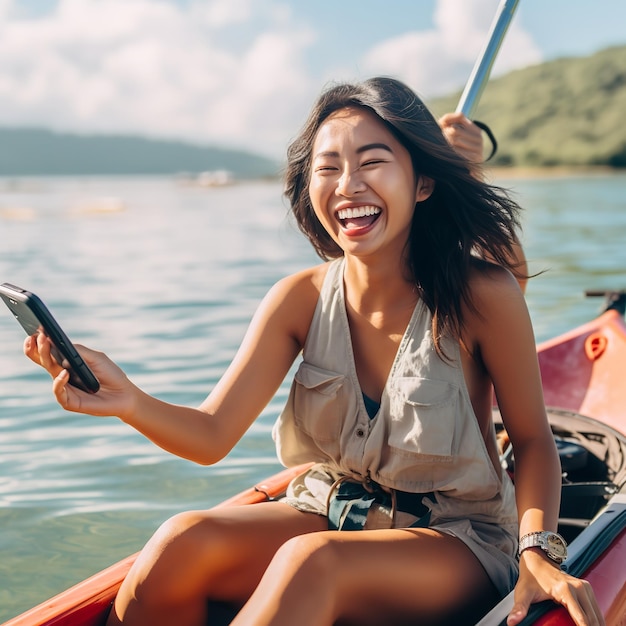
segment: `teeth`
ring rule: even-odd
[[[364,206],[360,207],[343,209],[338,212],[338,218],[341,220],[357,218],[380,214],[381,210],[379,207],[373,206]]]

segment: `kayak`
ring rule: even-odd
[[[626,291],[618,292],[588,292],[587,296],[604,296],[606,300],[604,311],[594,320],[538,345],[538,356],[548,417],[559,452],[563,476],[559,522],[559,531],[569,543],[568,556],[563,567],[575,576],[588,580],[592,586],[607,626],[626,626],[626,386],[622,381],[626,360]],[[573,624],[565,609],[551,602],[534,604],[521,626],[569,626]],[[505,626],[506,617],[513,605],[513,592],[480,621],[477,626]],[[514,460],[504,451],[502,461],[514,478]],[[499,415],[496,409],[494,419],[498,430]]]
[[[608,626],[626,626],[626,385],[622,380],[626,359],[626,292],[610,292],[605,295],[608,301],[603,312],[590,322],[537,346],[548,416],[561,460],[563,476],[559,531],[569,542],[569,555],[563,567],[576,576],[587,579],[592,585]],[[5,623],[4,626],[102,626],[118,589],[137,555],[132,555]],[[217,506],[248,505],[280,496],[290,481],[309,465],[287,469],[223,502]],[[550,602],[534,604],[523,625],[564,626],[572,623],[564,609]],[[511,593],[479,622],[479,626],[501,626],[514,600]],[[515,463],[511,448],[503,446],[501,462],[514,479]],[[216,623],[227,624],[233,614],[225,610]],[[503,432],[498,410],[494,406],[494,421],[499,432]]]

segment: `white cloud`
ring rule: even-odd
[[[279,156],[298,127],[320,85],[311,75],[303,57],[315,45],[315,33],[297,20],[295,7],[284,0],[193,0],[181,4],[171,0],[58,0],[46,13],[25,12],[19,0],[0,0],[0,125],[48,127],[67,131],[132,133],[244,147]],[[366,74],[379,73],[399,75],[425,95],[450,91],[463,83],[483,42],[495,9],[496,0],[438,0],[433,30],[408,33],[374,46],[360,66]],[[530,37],[513,24],[501,53],[500,70],[539,61],[539,54]]]
[[[363,66],[369,73],[388,74],[394,75],[404,80],[425,97],[447,94],[462,87],[468,78],[478,55],[486,43],[489,30],[498,5],[498,0],[438,0],[434,16],[434,29],[415,31],[379,43],[368,52],[363,61]],[[542,61],[541,53],[529,34],[523,31],[513,18],[493,69],[493,75]]]
[[[252,4],[253,0],[213,0],[215,1],[201,5],[196,5],[192,8],[195,15],[204,15],[211,26],[217,28],[241,22],[245,22],[252,12]]]
[[[290,11],[270,0],[226,0],[198,1],[185,7],[163,0],[60,0],[54,11],[42,16],[17,17],[8,0],[1,0],[0,29],[0,125],[37,125],[72,131],[137,133],[251,147],[275,154],[284,151],[286,127],[299,124],[303,112],[293,112],[287,99],[302,92],[310,99],[313,86],[308,84],[301,60],[302,52],[311,40],[311,34],[290,24]],[[225,31],[232,26],[248,28],[251,36],[236,46],[225,40]],[[264,29],[256,32],[253,26],[262,17]]]

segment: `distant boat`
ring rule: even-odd
[[[235,182],[235,176],[231,171],[223,169],[216,170],[209,170],[201,172],[196,175],[187,173],[179,175],[178,179],[183,184],[188,186],[209,187],[218,187],[230,185]]]
[[[99,196],[97,197],[87,198],[76,203],[72,209],[72,213],[87,214],[116,213],[126,211],[126,205],[123,199],[115,196]]]
[[[36,217],[36,212],[33,208],[26,206],[15,206],[1,207],[0,205],[0,218],[13,221],[33,221]]]

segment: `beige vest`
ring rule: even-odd
[[[492,427],[487,441],[483,438],[471,404],[460,363],[459,343],[446,338],[441,345],[451,361],[444,361],[435,351],[431,331],[431,314],[421,300],[416,306],[401,342],[382,395],[380,408],[373,420],[368,416],[357,377],[344,298],[343,259],[338,259],[329,265],[303,352],[303,360],[296,373],[287,403],[273,430],[279,458],[284,465],[291,466],[311,461],[325,463],[335,470],[359,480],[369,478],[386,487],[411,492],[435,492],[437,501],[432,512],[437,519],[469,518],[491,523],[515,523],[517,519],[513,489],[508,475],[490,460],[496,457],[495,431]]]

